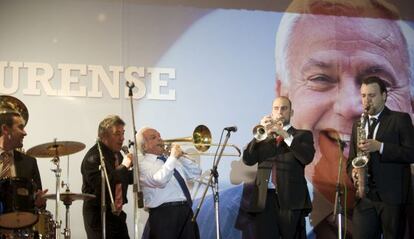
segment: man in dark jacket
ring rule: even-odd
[[[311,131],[295,129],[290,124],[290,119],[293,114],[290,100],[286,97],[278,97],[273,102],[272,115],[263,117],[261,123],[268,136],[264,139],[253,139],[248,145],[243,154],[243,162],[248,165],[253,165],[258,163],[258,170],[254,188],[251,194],[252,198],[249,205],[242,209],[250,213],[254,221],[256,238],[306,238],[305,218],[311,210],[311,202],[304,174],[305,166],[311,162],[314,156],[314,152],[313,137]]]
[[[83,179],[82,193],[94,194],[96,198],[92,200],[85,201],[83,205],[84,226],[89,239],[96,238],[102,238],[101,198],[101,173],[100,169],[101,161],[101,156],[104,160],[114,202],[114,208],[111,207],[111,202],[108,188],[106,187],[105,199],[106,201],[106,238],[129,238],[126,222],[126,214],[122,210],[122,205],[128,202],[126,197],[128,185],[133,183],[133,172],[129,170],[132,166],[132,154],[128,154],[124,158],[120,152],[124,139],[124,122],[119,116],[113,115],[109,115],[99,124],[98,133],[98,142],[88,151],[83,160],[81,167],[81,171]]]

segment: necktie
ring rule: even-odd
[[[184,179],[179,173],[175,168],[173,174],[176,179],[178,182],[188,202],[190,207],[192,206],[192,201],[190,193]],[[158,156],[157,159],[159,159],[163,161],[164,163],[166,160],[167,159],[163,156]]]
[[[115,207],[117,212],[121,212],[122,210],[123,200],[122,189],[122,185],[121,183],[117,183],[115,186]],[[115,168],[119,166],[120,163],[119,160],[118,154],[115,154]]]
[[[374,131],[377,124],[378,124],[378,120],[376,118],[372,117],[371,119],[370,117],[370,123],[368,129],[368,138],[371,139],[373,138]]]
[[[278,147],[284,139],[283,136],[279,135],[276,137],[276,143]]]
[[[2,170],[0,174],[0,178],[12,177],[11,176],[11,156],[8,152],[4,152],[1,154],[2,166]]]

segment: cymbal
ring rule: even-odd
[[[11,113],[16,112],[14,113],[19,113],[20,115],[24,120],[24,125],[26,125],[29,117],[29,114],[27,108],[23,102],[22,102],[18,99],[12,96],[6,95],[0,95],[0,114],[5,113]]]
[[[60,193],[60,200],[66,203],[70,203],[76,200],[87,200],[94,199],[96,196],[92,194],[80,194],[69,192],[62,192],[64,193]],[[44,195],[43,198],[54,200],[56,200],[56,194],[46,194],[48,195]]]
[[[63,156],[68,155],[79,152],[85,148],[85,146],[83,143],[72,141],[54,141],[56,142],[47,143],[35,146],[29,149],[26,153],[27,154],[34,157],[47,158],[49,158],[57,156]]]

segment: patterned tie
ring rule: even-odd
[[[122,211],[123,201],[122,189],[122,185],[121,183],[117,183],[115,186],[115,208],[117,212],[121,212]],[[120,162],[118,154],[115,154],[115,168],[117,168],[119,166]]]
[[[183,178],[180,174],[175,168],[173,174],[176,179],[178,182],[188,202],[190,207],[192,206],[192,201],[190,193],[184,179]],[[166,160],[167,159],[163,156],[158,156],[157,159],[159,159],[163,161],[164,163]]]
[[[3,152],[0,157],[2,161],[2,170],[0,174],[0,178],[12,177],[11,176],[11,155],[7,152]]]

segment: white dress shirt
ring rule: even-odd
[[[185,180],[195,179],[201,175],[201,170],[195,162],[185,158],[176,159],[175,157],[168,157],[165,163],[160,159],[157,159],[158,156],[153,154],[146,154],[139,160],[140,180],[144,197],[144,203],[146,208],[155,208],[166,202],[185,201],[186,198],[177,180],[173,175],[175,168]]]
[[[268,182],[268,189],[276,189],[276,185],[273,184],[272,179],[273,170],[271,170],[271,171]],[[293,140],[293,136],[291,135],[287,136],[289,137],[283,139],[286,144],[290,147],[290,144],[291,146]],[[290,129],[291,125],[290,123],[288,124],[284,126],[283,125],[283,130],[286,131],[288,131]]]
[[[383,110],[380,111],[380,112],[375,115],[371,116],[370,115],[367,124],[366,122],[365,130],[367,137],[369,133],[369,125],[371,121],[372,118],[375,118],[377,120],[379,119],[379,115],[381,114]],[[376,139],[376,137],[380,122],[378,121],[377,125],[376,125],[373,133],[373,137],[371,138]],[[383,151],[384,144],[382,141],[381,144],[379,152],[381,155]]]

